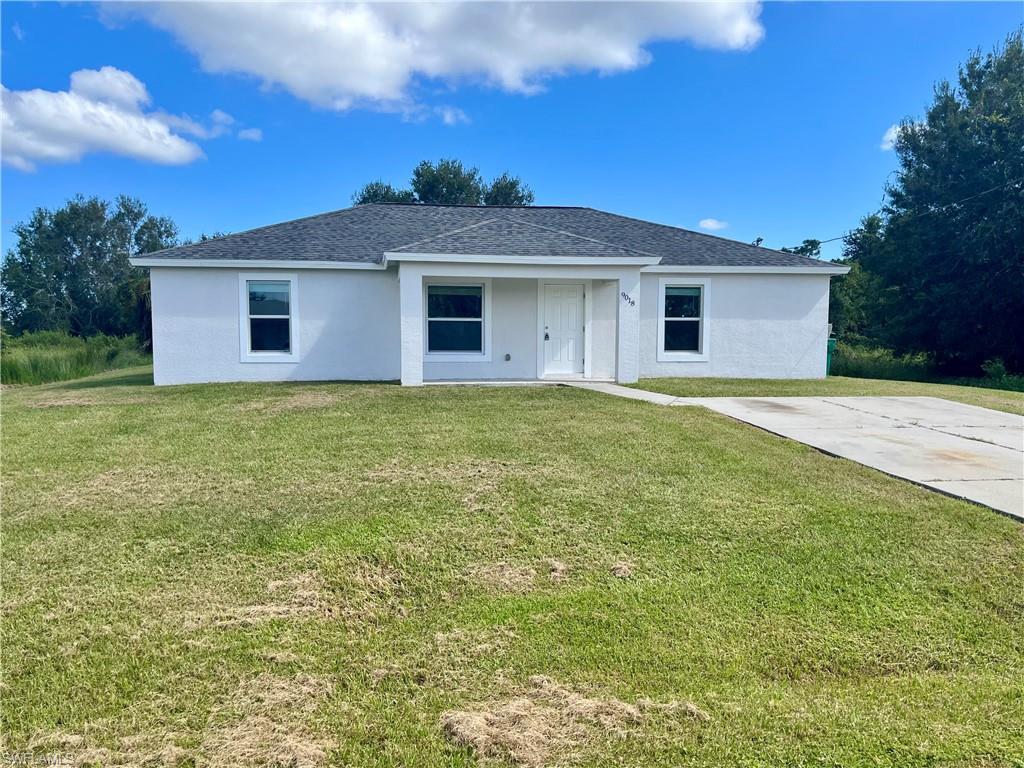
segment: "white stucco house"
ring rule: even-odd
[[[399,380],[405,385],[454,380],[594,379],[632,383],[640,377],[689,376],[808,378],[825,375],[830,276],[845,273],[845,267],[677,228],[581,207],[499,207],[367,204],[143,255],[131,261],[151,271],[154,375],[156,384],[240,381],[311,380]]]

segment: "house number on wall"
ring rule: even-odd
[[[631,306],[635,306],[636,302],[624,291],[619,293],[623,300]]]

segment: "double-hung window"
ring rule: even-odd
[[[707,296],[707,287],[705,282],[684,283],[662,279],[660,287],[659,328],[659,359],[668,361],[707,360],[706,312]]]
[[[429,283],[426,296],[427,314],[427,353],[481,355],[485,353],[484,304],[484,284],[441,285]]]
[[[242,360],[249,362],[289,362],[297,359],[297,348],[295,293],[295,277],[261,275],[240,275],[241,330]]]

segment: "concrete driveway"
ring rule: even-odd
[[[674,398],[669,405],[699,405],[821,450],[946,493],[978,503],[1024,520],[1024,417],[931,397],[745,397],[741,398]]]

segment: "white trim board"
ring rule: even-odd
[[[130,264],[139,267],[187,267],[265,269],[352,269],[385,270],[387,265],[381,263],[299,260],[284,259],[274,260],[246,259],[191,259],[147,258],[143,256],[130,258]]]
[[[129,262],[134,266],[148,268],[234,268],[257,269],[331,269],[386,270],[389,262],[411,261],[445,263],[522,264],[564,266],[639,266],[642,272],[674,274],[678,273],[699,274],[733,273],[738,274],[821,275],[845,275],[851,268],[840,265],[817,267],[755,266],[697,266],[661,265],[657,257],[544,257],[437,254],[399,254],[387,252],[382,263],[287,259],[266,260],[256,259],[188,259],[133,257]]]
[[[517,264],[603,266],[632,266],[653,265],[659,263],[660,257],[572,257],[495,255],[471,254],[418,253],[384,252],[385,262],[395,261],[453,263]]]
[[[648,273],[685,274],[718,274],[722,273],[745,274],[813,275],[829,276],[834,275],[843,275],[849,273],[850,267],[840,265],[819,267],[756,266],[716,266],[710,265],[702,266],[663,265],[641,267],[641,272]]]

